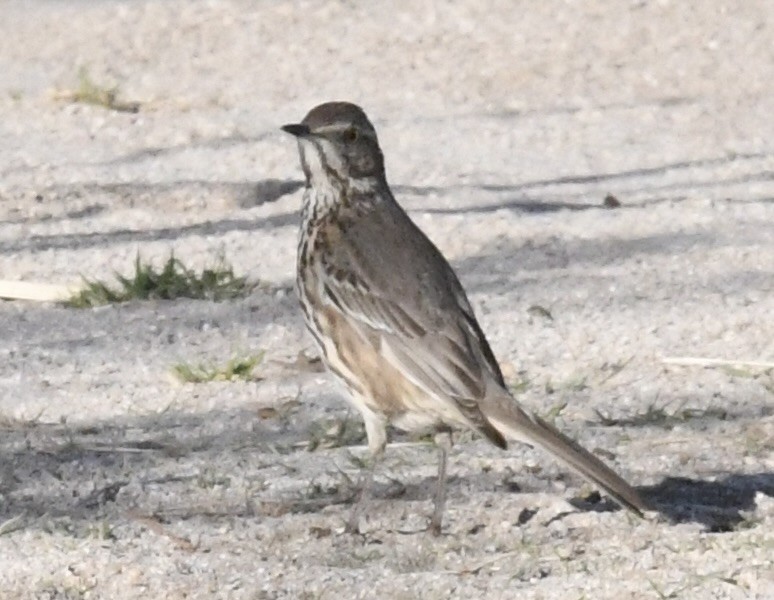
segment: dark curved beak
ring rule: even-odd
[[[296,137],[304,137],[309,136],[311,132],[308,126],[303,124],[288,124],[281,127],[282,130]]]

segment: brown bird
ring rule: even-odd
[[[445,500],[446,456],[451,443],[449,432],[455,427],[474,429],[503,450],[507,448],[506,437],[541,446],[602,489],[623,506],[640,516],[647,504],[627,482],[580,445],[537,416],[520,406],[508,391],[500,369],[456,274],[437,248],[400,207],[389,189],[375,129],[361,108],[348,102],[329,102],[316,107],[298,124],[285,125],[282,129],[296,137],[306,180],[297,258],[297,289],[307,326],[317,342],[327,367],[344,383],[364,420],[372,461],[361,477],[361,492],[348,524],[348,531],[358,532],[360,515],[373,477],[374,466],[383,454],[387,441],[386,427],[389,423],[403,430],[433,430],[441,452],[431,531],[440,533]]]

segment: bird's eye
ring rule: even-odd
[[[350,143],[356,142],[359,136],[357,129],[351,127],[344,131],[343,136],[345,142]]]

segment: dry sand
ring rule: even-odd
[[[25,302],[0,302],[0,598],[774,598],[774,370],[757,367],[683,367],[663,363],[668,355],[774,362],[774,5],[770,2],[543,2],[369,2],[3,1],[0,19],[0,278],[65,284],[130,271],[135,254],[160,262],[170,253],[199,268],[221,253],[260,287],[241,301],[136,302],[89,310]],[[359,539],[341,533],[364,444],[356,423],[329,377],[292,364],[299,351],[312,352],[291,291],[301,176],[294,143],[277,129],[321,101],[346,98],[364,105],[379,130],[390,180],[401,201],[457,268],[493,347],[524,403],[541,413],[558,412],[557,424],[615,465],[659,507],[643,522],[588,496],[589,488],[542,453],[519,445],[505,453],[463,433],[452,454],[450,499],[444,535],[437,539],[424,534],[437,458],[432,447],[398,436],[377,479],[377,493]],[[214,361],[265,350],[260,381],[176,385],[169,370],[179,362]],[[82,68],[97,85],[116,86],[120,102],[140,102],[137,114],[68,101]],[[309,443],[348,418],[355,433],[311,450]],[[620,200],[621,208],[603,208],[608,193]]]

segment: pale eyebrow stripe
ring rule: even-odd
[[[333,123],[335,124],[326,125],[313,129],[311,134],[319,134],[340,133],[352,127],[352,124],[348,123]],[[362,135],[374,138],[376,133],[368,129],[364,129],[358,126],[358,130]]]

